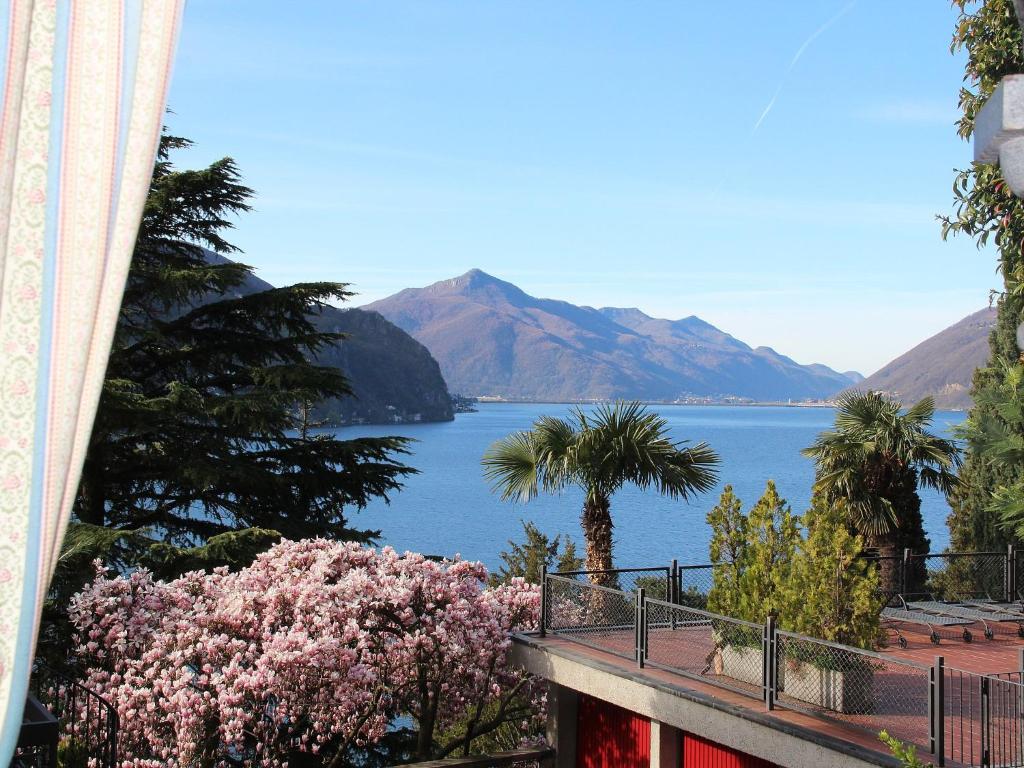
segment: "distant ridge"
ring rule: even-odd
[[[358,423],[431,422],[453,420],[453,408],[447,387],[437,363],[424,346],[377,313],[358,309],[326,306],[311,320],[321,331],[343,333],[349,337],[321,348],[316,358],[316,364],[338,368],[349,381],[354,396],[320,402],[314,409],[314,417],[331,425]],[[273,289],[272,285],[251,274],[234,292],[237,296]],[[211,263],[228,263],[229,259],[204,249],[205,258]]]
[[[989,358],[989,335],[996,316],[995,308],[986,308],[971,315],[924,341],[888,364],[856,386],[857,389],[881,391],[899,398],[909,405],[927,395],[934,396],[938,409],[965,409],[971,406],[970,390],[974,369],[986,364]]]
[[[514,285],[474,268],[463,275],[420,288],[408,288],[364,307],[376,311],[423,343],[436,359],[451,390],[462,394],[525,400],[583,400],[625,398],[665,401],[702,399],[768,401],[822,399],[859,380],[859,375],[842,374],[822,365],[801,365],[767,347],[753,348],[694,315],[678,320],[655,319],[635,308],[595,308],[531,296]]]

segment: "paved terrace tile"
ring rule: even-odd
[[[948,628],[941,632],[940,644],[932,644],[926,631],[900,628],[908,643],[906,649],[900,648],[894,640],[885,650],[886,654],[897,658],[910,660],[930,666],[937,655],[942,655],[947,666],[981,674],[994,674],[1020,671],[1020,653],[1024,646],[1024,638],[1018,637],[1016,622],[990,622],[996,637],[990,641],[984,637],[982,628],[977,625],[969,625],[973,638],[971,643],[964,642],[958,628]]]

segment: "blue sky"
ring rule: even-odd
[[[171,89],[169,127],[198,144],[178,162],[193,166],[230,154],[258,194],[253,212],[239,219],[234,239],[262,278],[276,284],[315,280],[350,281],[363,304],[409,286],[421,286],[479,267],[538,295],[596,306],[636,306],[657,317],[698,315],[753,345],[768,345],[801,361],[871,372],[924,338],[985,305],[996,284],[995,256],[964,240],[943,244],[934,214],[950,210],[953,169],[970,163],[970,148],[953,129],[963,61],[947,50],[955,15],[946,2],[802,0],[798,2],[536,2],[529,0],[280,2],[190,0]]]

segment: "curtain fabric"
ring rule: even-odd
[[[133,247],[153,167],[184,0],[8,0],[0,5],[0,80],[3,84],[0,107],[0,767],[9,763],[18,736],[42,603],[73,503],[99,395]]]

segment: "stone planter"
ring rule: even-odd
[[[859,664],[847,670],[826,669],[805,661],[783,660],[779,665],[777,682],[779,693],[793,699],[832,711],[847,714],[865,714],[873,711],[873,669],[865,664]]]
[[[725,645],[717,649],[715,656],[714,669],[716,674],[731,678],[741,682],[756,686],[762,686],[763,670],[763,662],[762,649],[749,647]]]
[[[870,665],[859,660],[850,662],[847,669],[822,668],[810,662],[792,659],[782,659],[779,664],[777,674],[777,692],[789,698],[838,713],[851,714],[869,713],[873,711],[873,670]],[[719,634],[715,633],[716,650],[711,661],[711,672],[753,686],[763,686],[763,660],[761,647],[725,644]]]

